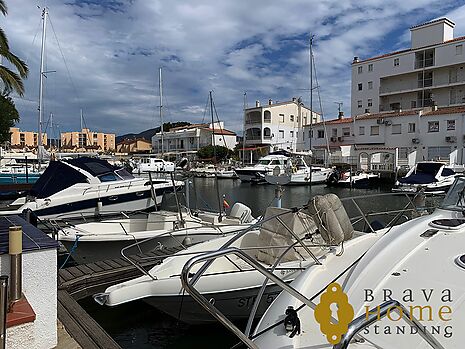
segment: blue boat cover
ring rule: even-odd
[[[443,165],[444,164],[438,163],[432,163],[425,162],[421,163],[418,163],[414,172],[410,176],[398,179],[400,183],[409,184],[425,184],[437,182],[437,180],[435,177],[438,172]],[[442,173],[444,176],[444,171]]]

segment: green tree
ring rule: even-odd
[[[11,97],[7,96],[0,95],[0,144],[6,141],[10,141],[11,137],[10,134],[9,129],[16,124],[14,123],[19,121],[19,115],[14,103]]]
[[[232,151],[226,147],[221,146],[217,145],[214,147],[212,145],[208,145],[208,146],[203,147],[198,150],[197,155],[200,159],[206,160],[208,159],[215,160],[214,157],[215,153],[215,149],[216,147],[216,161],[219,162],[226,159],[231,155]]]
[[[17,71],[16,72],[0,63],[0,78],[2,81],[4,86],[3,95],[7,95],[11,92],[14,91],[21,96],[24,94],[24,85],[22,79],[26,78],[28,74],[28,68],[25,62],[23,61],[11,52],[9,47],[8,40],[4,31],[1,27],[0,30],[0,56],[4,59],[12,64]],[[0,11],[5,17],[7,13],[7,7],[4,0],[0,0]]]

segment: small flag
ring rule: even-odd
[[[227,199],[223,199],[223,205],[224,209],[226,209],[230,208],[230,206],[228,202],[225,200]]]

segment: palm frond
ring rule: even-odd
[[[0,0],[0,12],[4,15],[8,14],[7,13],[7,6],[4,0]]]
[[[22,80],[20,76],[16,73],[6,67],[2,66],[0,66],[0,80],[3,82],[5,90],[9,92],[14,91],[19,95],[22,96],[24,95],[24,85]]]
[[[7,50],[5,51],[9,51],[9,47],[8,40],[5,33],[1,27],[0,29],[0,50],[2,51]]]
[[[21,78],[26,78],[28,74],[28,68],[27,64],[11,52],[0,52],[0,54],[12,64],[15,66],[18,71]]]

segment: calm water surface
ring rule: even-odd
[[[136,349],[155,348],[177,348],[181,349],[202,348],[229,348],[239,341],[220,325],[189,326],[180,323],[143,302],[138,301],[112,308],[99,306],[90,299],[81,300],[82,305],[117,342],[124,348]],[[220,195],[224,194],[226,199],[231,206],[236,202],[242,202],[251,208],[254,216],[258,216],[264,213],[265,208],[271,204],[274,198],[275,186],[242,183],[238,180],[223,179],[219,181]],[[366,196],[373,194],[390,191],[390,188],[381,188],[369,190],[359,189],[328,188],[324,185],[316,186],[299,186],[285,187],[282,202],[282,207],[292,207],[305,205],[313,195],[325,194],[331,191],[341,197],[356,196]],[[215,183],[213,179],[207,178],[203,179],[194,179],[191,185],[191,203],[197,203],[197,207],[218,210],[218,204]],[[375,200],[367,198],[359,201],[362,209],[375,211],[388,208],[392,205],[397,204],[392,198],[384,200]]]

